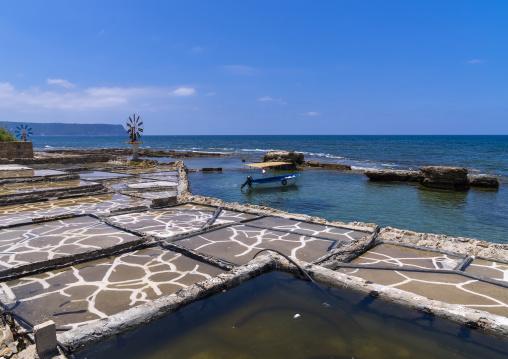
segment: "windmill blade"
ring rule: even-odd
[[[143,128],[139,128],[138,130],[139,132],[143,132]]]

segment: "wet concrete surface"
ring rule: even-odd
[[[89,186],[97,183],[92,182],[77,180],[72,180],[70,181],[41,182],[29,183],[9,184],[0,186],[0,195],[6,194],[17,193],[26,193],[36,191],[41,191],[57,189],[74,187],[78,187]]]
[[[118,245],[127,242],[139,239],[139,237],[127,232],[119,230],[102,222],[95,218],[85,216],[74,218],[20,226],[0,230],[0,270],[29,264],[35,262],[40,262],[52,259]]]
[[[0,225],[4,226],[19,223],[30,222],[34,218],[58,215],[66,213],[81,214],[109,214],[110,212],[123,207],[129,207],[143,205],[149,205],[152,201],[135,198],[121,194],[112,193],[93,196],[82,196],[73,198],[61,199],[39,202],[35,202],[16,205],[0,206]]]
[[[214,257],[223,259],[229,262],[240,265],[245,264],[252,259],[257,252],[262,249],[268,248],[277,250],[295,259],[311,262],[323,256],[339,244],[339,241],[323,239],[274,230],[256,228],[245,225],[236,225],[195,236],[174,242],[176,244]]]
[[[464,257],[444,254],[437,252],[427,251],[411,248],[386,244],[381,244],[370,250],[353,261],[351,263],[359,264],[401,267],[427,269],[446,269],[453,270],[461,263]]]
[[[466,273],[469,273],[482,276],[504,282],[508,282],[508,264],[493,261],[478,259],[474,259],[472,262],[465,270]]]
[[[30,276],[0,284],[1,296],[9,299],[8,308],[34,323],[41,323],[52,319],[58,327],[72,327],[112,315],[137,305],[151,301],[157,298],[177,291],[191,284],[205,280],[225,271],[189,258],[177,253],[159,248],[149,248],[112,257],[88,262],[61,269]]]
[[[360,232],[349,229],[324,225],[303,222],[284,218],[272,217],[267,217],[252,221],[248,223],[251,226],[274,229],[286,232],[288,232],[310,236],[338,240],[345,240],[347,241],[355,239],[359,239],[365,236],[365,232]]]

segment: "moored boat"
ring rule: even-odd
[[[253,179],[252,176],[248,176],[246,182],[240,187],[242,188],[247,185],[250,188],[254,189],[277,188],[281,188],[293,185],[295,184],[300,176],[300,174],[289,174],[277,176]],[[282,162],[272,162],[268,163],[257,163],[247,164],[247,166],[258,168],[263,168],[264,173],[264,167],[270,167],[288,165],[292,165],[292,163]]]

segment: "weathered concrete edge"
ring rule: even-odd
[[[312,278],[317,282],[323,285],[340,288],[369,296],[373,298],[414,310],[443,319],[447,320],[472,329],[480,329],[489,334],[505,338],[508,338],[508,318],[479,310],[435,300],[409,292],[387,286],[382,285],[369,282],[361,278],[327,269],[323,267],[296,260],[295,262],[305,269]],[[283,258],[277,257],[277,270],[284,272],[303,278],[297,268]]]
[[[81,350],[120,334],[138,328],[174,312],[192,303],[218,293],[223,290],[235,287],[259,275],[273,270],[276,262],[271,254],[266,254],[255,259],[244,266],[238,267],[229,272],[224,273],[202,282],[197,283],[171,294],[116,314],[76,328],[58,335],[58,340],[72,351]]]
[[[65,196],[80,196],[85,194],[88,195],[94,195],[103,194],[109,190],[101,184],[91,184],[82,186],[54,189],[21,193],[9,194],[0,197],[0,206],[6,205],[10,205],[13,203],[20,204],[30,202],[38,202],[46,200],[50,198]]]

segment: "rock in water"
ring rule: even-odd
[[[453,190],[469,190],[468,172],[467,168],[463,167],[425,166],[424,166],[419,168],[422,174],[421,184],[426,187],[431,188]]]
[[[471,187],[476,187],[487,188],[498,189],[499,187],[499,183],[498,179],[494,176],[493,176],[483,175],[485,176],[480,176],[472,178],[469,179],[469,183]]]
[[[290,162],[296,165],[301,165],[304,161],[304,157],[303,153],[292,151],[269,151],[262,157],[262,162]]]
[[[386,181],[409,182],[416,182],[420,180],[421,176],[420,172],[416,171],[406,171],[384,170],[367,170],[363,173],[372,181]]]

